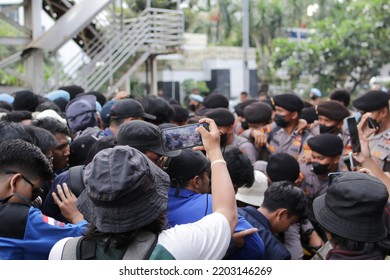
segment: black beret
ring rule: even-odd
[[[363,95],[356,99],[352,103],[354,107],[365,112],[371,112],[389,106],[388,102],[390,98],[390,93],[384,91],[378,90],[371,90],[373,91],[369,91]]]
[[[279,94],[281,95],[276,95],[273,99],[275,103],[275,106],[283,107],[282,108],[291,112],[301,112],[304,106],[304,104],[301,98],[293,94]]]
[[[346,108],[340,103],[336,101],[330,100],[332,101],[327,101],[321,102],[318,106],[318,115],[322,115],[332,120],[341,121],[350,115],[350,113],[347,108]]]
[[[271,106],[272,110],[275,110],[275,102],[273,98],[274,97],[270,97],[266,99],[262,101],[262,102],[266,103]]]
[[[286,153],[278,153],[273,155],[269,158],[268,163],[266,168],[266,172],[268,176],[272,182],[285,181],[295,182],[299,178],[300,169],[298,161],[292,156]]]
[[[237,115],[238,116],[242,117],[243,115],[244,108],[249,105],[255,102],[258,102],[258,100],[254,99],[249,99],[243,102],[238,103],[234,108],[234,110]]]
[[[244,112],[244,116],[245,120],[249,123],[267,123],[271,120],[272,114],[272,107],[268,104],[264,102],[259,101],[251,104],[245,107]]]
[[[204,99],[202,103],[204,107],[209,108],[228,108],[229,106],[229,102],[228,98],[221,94],[215,93],[209,95],[205,98]]]
[[[311,150],[316,152],[324,156],[331,157],[342,154],[343,147],[343,143],[342,139],[338,136],[333,134],[327,133],[325,133],[309,138],[307,142]]]
[[[313,106],[311,107],[307,107],[302,109],[300,116],[300,118],[306,120],[308,124],[310,124],[314,122],[316,120],[318,120],[318,116],[316,108]]]
[[[233,123],[234,125],[235,118],[233,114],[228,109],[224,108],[216,108],[208,111],[203,115],[206,117],[214,120],[217,126],[231,126]]]
[[[180,105],[176,104],[171,104],[172,109],[173,107],[174,113],[172,119],[173,121],[178,122],[186,122],[189,117],[189,113],[188,110],[187,110]]]

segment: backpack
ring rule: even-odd
[[[77,165],[79,166],[74,166],[70,168],[69,168],[68,172],[69,176],[69,181],[68,185],[73,194],[77,197],[78,197],[85,188],[83,178],[83,171],[84,165]]]
[[[128,247],[122,259],[125,260],[148,260],[156,246],[158,238],[158,235],[150,232],[144,231],[140,231],[136,236],[131,242]],[[61,260],[88,260],[95,259],[96,246],[96,242],[89,240],[85,240],[84,236],[74,238],[70,239],[64,244]]]

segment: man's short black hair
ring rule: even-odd
[[[271,213],[281,208],[287,208],[289,217],[295,215],[301,218],[305,216],[306,208],[306,197],[302,189],[294,186],[291,182],[287,181],[279,181],[271,184],[267,189],[264,194],[264,199],[262,207],[268,209]]]
[[[69,136],[69,131],[67,126],[59,121],[59,120],[49,117],[44,117],[46,118],[43,118],[36,120],[33,121],[33,125],[43,128],[49,131],[54,135],[56,133],[62,133]]]
[[[7,102],[3,101],[0,101],[0,108],[6,109],[8,111],[6,112],[11,112],[13,110],[12,105]]]
[[[33,138],[32,140],[31,134],[26,131],[25,126],[20,123],[11,122],[5,121],[0,121],[0,143],[7,140],[14,139],[21,139],[26,141],[30,143],[33,143]]]
[[[58,113],[60,115],[62,114],[62,110],[61,109],[57,104],[52,101],[48,100],[45,101],[41,103],[37,106],[35,111],[38,112],[42,112],[46,110],[51,109]]]
[[[333,91],[330,96],[330,100],[334,100],[339,101],[343,103],[345,107],[348,107],[350,103],[351,96],[348,90],[344,89],[337,89]]]
[[[51,132],[43,128],[29,125],[26,125],[25,128],[26,132],[27,132],[31,135],[31,139],[32,139],[31,143],[38,147],[45,155],[47,155],[49,151],[53,149],[58,145],[58,141],[57,140]]]
[[[49,162],[45,155],[40,151],[38,147],[32,144],[20,139],[12,139],[0,143],[0,174],[4,173],[6,169],[7,170],[12,170],[17,172],[21,172],[25,176],[32,179],[40,178],[46,181],[52,179],[53,172]]]
[[[19,110],[21,111],[12,111],[8,113],[2,117],[2,120],[10,122],[14,122],[18,123],[24,120],[32,120],[32,113],[29,111]]]
[[[237,146],[233,145],[227,145],[223,154],[225,160],[227,164],[228,171],[231,178],[232,182],[235,187],[240,187],[244,185],[248,187],[253,185],[255,179],[254,176],[254,169],[248,157],[244,154],[242,152]]]

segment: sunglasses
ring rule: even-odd
[[[20,174],[23,180],[29,184],[33,189],[33,190],[41,192],[44,192],[44,186],[43,188],[38,186],[37,186],[31,182],[28,178],[25,177],[22,173],[10,170],[6,170],[5,173],[6,174]]]

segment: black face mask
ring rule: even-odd
[[[281,115],[277,114],[275,114],[274,121],[275,122],[277,126],[284,128],[288,126],[289,124],[289,122],[285,120],[285,117]]]
[[[320,175],[322,175],[328,172],[329,168],[329,164],[321,164],[316,162],[312,162],[312,170],[315,174]]]
[[[328,126],[321,124],[320,123],[319,128],[320,134],[327,133],[331,133],[335,132],[336,126]]]
[[[245,130],[249,129],[249,126],[247,122],[246,121],[242,121],[244,122],[241,122],[241,127]]]
[[[220,136],[220,146],[221,148],[226,146],[226,145],[228,138],[228,134],[226,133],[221,133]]]

